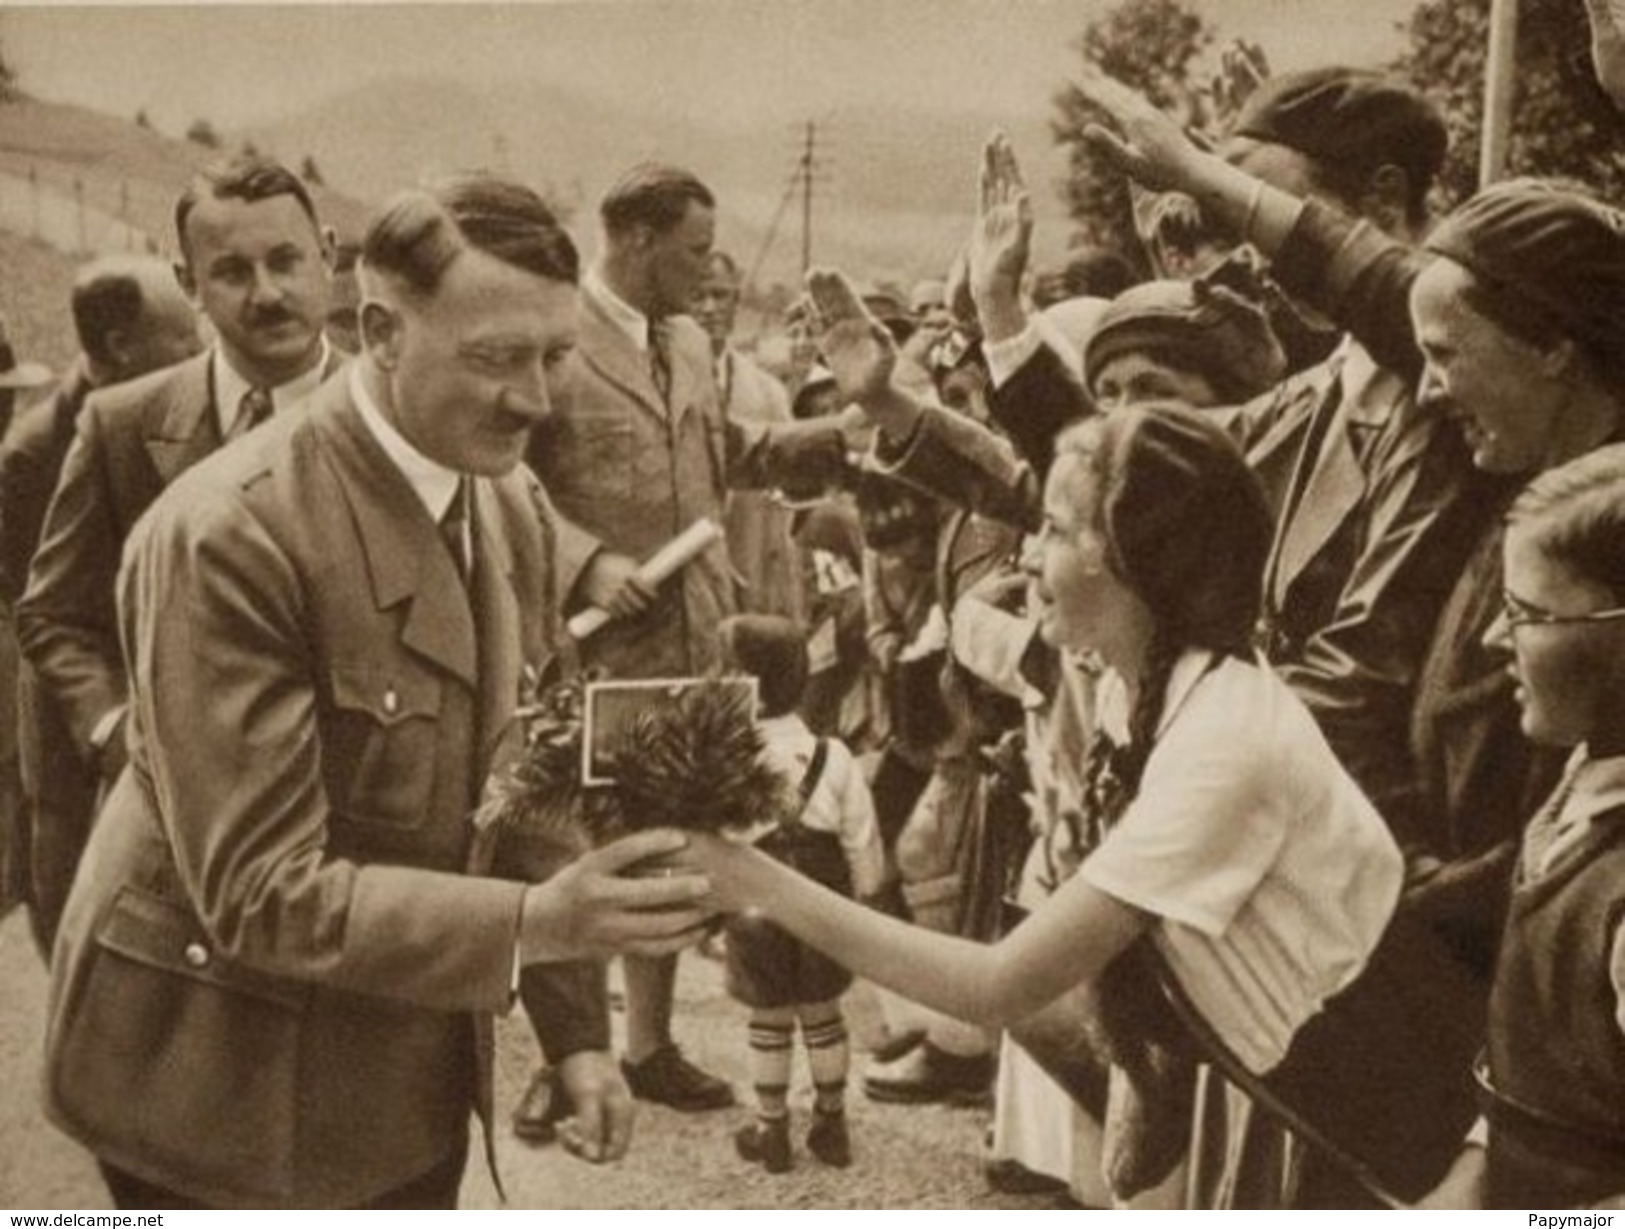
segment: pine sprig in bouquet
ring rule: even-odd
[[[762,761],[763,742],[749,707],[738,690],[713,681],[685,687],[670,701],[638,713],[612,747],[614,784],[588,787],[582,777],[586,687],[578,680],[547,687],[518,714],[525,727],[525,750],[507,770],[494,778],[477,822],[510,827],[567,847],[588,848],[636,831],[668,826],[692,831],[738,832],[782,814],[793,802],[788,781]]]

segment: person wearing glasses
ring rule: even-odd
[[[1538,477],[1510,508],[1505,544],[1503,612],[1487,637],[1494,649],[1512,653],[1522,730],[1533,742],[1573,750],[1560,784],[1525,829],[1492,993],[1487,1044],[1476,1073],[1486,1109],[1448,1176],[1426,1201],[1431,1206],[1503,1208],[1625,1206],[1625,444],[1597,450]]]
[[[1408,854],[1408,890],[1487,986],[1493,967],[1517,833],[1562,769],[1560,757],[1523,739],[1505,659],[1482,643],[1501,606],[1503,513],[1530,478],[1625,437],[1625,214],[1581,193],[1544,181],[1522,178],[1490,186],[1456,210],[1418,247],[1397,241],[1341,214],[1323,199],[1301,199],[1196,148],[1174,122],[1114,82],[1095,76],[1086,91],[1113,116],[1119,135],[1097,132],[1103,150],[1142,184],[1182,186],[1211,215],[1273,256],[1276,274],[1293,295],[1361,337],[1393,369],[1418,382],[1418,407],[1455,422],[1483,479],[1463,505],[1468,520],[1480,524],[1463,567],[1436,578],[1453,577],[1419,671],[1408,740],[1416,768],[1415,795],[1384,810]]]

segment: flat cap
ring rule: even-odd
[[[1448,130],[1440,113],[1423,95],[1399,81],[1373,72],[1343,67],[1330,67],[1282,75],[1265,81],[1245,103],[1231,125],[1230,134],[1287,146],[1319,162],[1374,169],[1385,164],[1400,166],[1421,186],[1431,181],[1442,167],[1448,147]]]
[[[1520,295],[1535,304],[1569,335],[1608,354],[1625,354],[1625,214],[1586,195],[1543,180],[1525,178],[1505,181],[1483,190],[1450,214],[1425,243],[1426,249],[1462,265],[1491,289]]]
[[[1152,352],[1207,380],[1224,402],[1235,403],[1251,399],[1277,384],[1285,374],[1286,358],[1263,309],[1227,287],[1196,281],[1158,280],[1132,287],[1113,300],[1100,317],[1085,349],[1085,375],[1090,387],[1110,360],[1130,352]]]

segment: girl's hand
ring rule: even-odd
[[[759,876],[752,873],[767,858],[754,848],[711,833],[693,832],[688,834],[688,846],[675,858],[685,869],[708,877],[712,890],[706,901],[708,907],[724,913],[738,913],[761,904],[764,894],[759,884]]]

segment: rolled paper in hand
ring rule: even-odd
[[[723,530],[710,517],[701,517],[679,535],[666,543],[643,563],[635,572],[637,579],[652,588],[658,587],[706,550],[723,539]],[[597,607],[589,607],[573,616],[567,623],[567,631],[576,640],[585,640],[613,620],[609,613]]]

